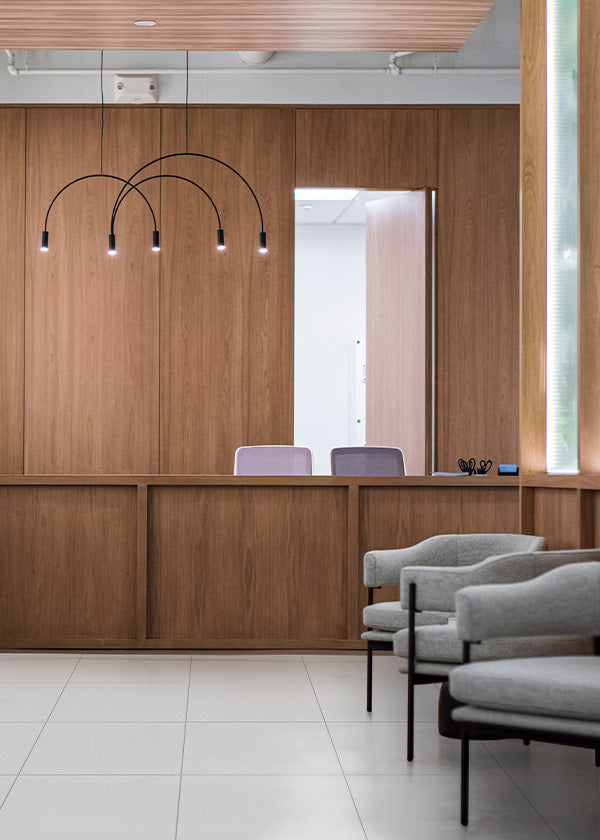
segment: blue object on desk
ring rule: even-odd
[[[498,470],[498,475],[503,475],[516,476],[519,474],[518,465],[516,464],[500,464]]]

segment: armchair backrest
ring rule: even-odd
[[[470,586],[459,591],[456,596],[457,632],[460,638],[469,641],[480,641],[491,638],[545,635],[600,635],[600,549],[561,551],[566,564],[545,573],[526,582]],[[571,562],[583,559],[587,562]]]
[[[475,564],[491,556],[511,553],[541,551],[547,549],[547,543],[544,538],[530,535],[496,533],[494,534],[472,534],[440,535],[432,537],[418,544],[420,557],[417,565],[466,566]]]

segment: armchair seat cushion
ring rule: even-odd
[[[471,646],[471,659],[476,660],[503,659],[510,657],[572,656],[592,653],[592,641],[575,637],[563,637],[527,637],[495,639]],[[416,627],[415,632],[415,651],[417,665],[424,662],[462,664],[463,656],[462,643],[457,634],[455,619],[451,617],[446,625]],[[408,658],[409,630],[401,630],[394,635],[393,645],[394,653],[400,657]]]
[[[587,720],[600,722],[600,657],[573,656],[525,659],[510,659],[502,661],[473,663],[455,668],[450,675],[450,692],[455,699],[468,705],[515,713]]]
[[[401,607],[400,601],[378,603],[365,607],[363,611],[363,623],[368,627],[394,632],[408,627],[408,620],[409,612]],[[445,623],[452,614],[443,612],[431,611],[423,611],[416,614],[416,625],[432,625]]]

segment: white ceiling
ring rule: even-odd
[[[399,193],[388,191],[376,191],[360,190],[357,196],[349,201],[325,201],[295,200],[295,224],[320,224],[324,225],[337,224],[345,224],[364,225],[366,221],[366,205],[370,202],[391,197]]]

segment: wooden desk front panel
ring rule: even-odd
[[[404,547],[436,533],[518,531],[519,491],[516,480],[495,478],[467,479],[411,477],[395,479],[363,479],[338,477],[126,476],[6,476],[0,479],[0,648],[275,649],[351,649],[361,647],[362,611],[367,595],[362,583],[362,558],[366,549]]]
[[[136,492],[134,487],[108,486],[0,486],[0,638],[2,646],[102,646],[107,638],[128,646],[135,640]]]
[[[166,639],[215,641],[236,640],[241,644],[259,640],[333,640],[346,638],[346,607],[348,594],[347,495],[346,487],[268,487],[229,486],[223,487],[152,487],[149,506],[148,581],[149,639]]]

